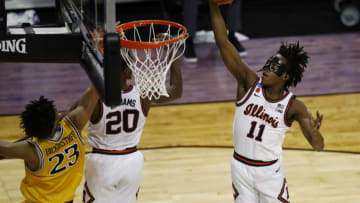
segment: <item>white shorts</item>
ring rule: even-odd
[[[284,172],[283,167],[282,158],[273,163],[268,163],[260,162],[258,166],[255,160],[245,160],[245,157],[240,157],[233,155],[231,162],[231,169],[233,186],[234,202],[237,203],[289,203],[290,201],[288,193],[288,189]],[[263,166],[259,166],[259,165],[263,164]]]
[[[122,154],[90,153],[86,155],[85,176],[85,182],[83,196],[84,202],[101,203],[135,203],[137,198],[137,193],[139,189],[144,162],[144,157],[140,151],[137,150],[127,154]]]

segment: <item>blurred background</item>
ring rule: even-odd
[[[297,1],[275,0],[242,0],[240,9],[234,11],[241,29],[235,30],[236,41],[241,44],[248,54],[242,59],[255,70],[262,68],[266,60],[276,52],[281,42],[300,42],[310,56],[309,65],[300,84],[295,88],[291,89],[307,106],[313,113],[319,111],[325,115],[321,131],[325,139],[325,152],[314,152],[303,136],[297,123],[288,131],[284,145],[284,163],[292,202],[301,203],[320,202],[324,203],[351,202],[360,202],[360,21],[360,0],[307,0]],[[185,55],[181,60],[184,87],[182,98],[166,105],[154,105],[150,111],[139,147],[145,156],[145,164],[139,202],[178,202],[233,202],[230,173],[230,159],[233,152],[232,143],[232,128],[236,95],[236,82],[224,65],[212,35],[207,0],[199,0],[197,4],[196,26],[192,48],[196,55],[196,60],[187,61]],[[19,115],[27,102],[43,95],[55,101],[58,110],[63,112],[68,110],[90,83],[86,74],[79,64],[9,63],[0,63],[0,139],[15,140],[24,136],[19,126]],[[117,18],[122,23],[143,19],[165,19],[184,24],[184,17],[190,13],[184,11],[184,0],[117,0],[116,8]],[[8,23],[19,24],[26,22],[40,26],[56,26],[61,20],[55,0],[5,0]],[[0,177],[0,202],[18,202],[22,200],[19,186],[24,174],[23,163],[17,160],[1,160],[0,170],[9,175]],[[75,202],[81,202],[82,186],[78,190]],[[228,6],[221,6],[222,13],[226,16]],[[86,138],[87,128],[82,134]]]
[[[330,33],[347,32],[356,31],[360,30],[359,0],[319,0],[315,1],[309,0],[297,1],[275,0],[268,1],[262,0],[242,0],[242,7],[239,11],[241,15],[244,33],[252,38],[278,36]],[[141,19],[162,19],[167,18],[182,23],[183,21],[183,0],[116,0],[117,4],[117,18],[123,22]],[[13,12],[20,13],[25,9],[34,9],[41,20],[36,23],[45,24],[54,23],[57,17],[56,12],[55,0],[5,0],[6,8],[8,12]],[[208,12],[207,0],[198,0],[198,22],[198,30],[204,29],[209,30],[211,29],[209,21]],[[286,27],[286,29],[278,29],[282,27]]]

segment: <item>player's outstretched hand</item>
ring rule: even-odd
[[[156,35],[156,39],[155,37],[154,41],[163,41],[170,40],[171,39],[171,35],[167,33],[159,33],[157,34]]]
[[[311,125],[314,129],[319,130],[321,126],[323,118],[323,114],[320,114],[318,110],[316,113],[316,120],[312,115],[312,114],[310,110],[308,110],[309,115],[311,119]]]

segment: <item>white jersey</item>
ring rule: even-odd
[[[265,161],[277,160],[281,157],[282,149],[282,145],[285,137],[285,133],[291,124],[287,123],[287,119],[286,117],[290,106],[295,97],[291,92],[286,92],[281,99],[274,101],[266,98],[265,92],[260,80],[251,88],[241,100],[236,102],[236,108],[233,129],[233,139],[235,152],[240,155],[249,159]]]
[[[143,109],[142,99],[136,87],[131,86],[129,90],[122,91],[122,100],[121,105],[113,108],[108,107],[102,103],[100,110],[99,120],[95,123],[90,122],[88,130],[88,144],[94,148],[108,150],[122,150],[136,146],[139,143],[146,120],[146,116]]]

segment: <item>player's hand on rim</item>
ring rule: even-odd
[[[163,41],[170,40],[171,39],[171,35],[167,33],[158,33],[154,39],[154,41]]]

